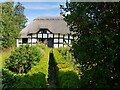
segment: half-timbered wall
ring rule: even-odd
[[[51,44],[52,43],[54,48],[63,47],[69,46],[67,44],[71,45],[72,41],[74,38],[69,34],[60,34],[58,33],[54,34],[48,31],[46,32],[48,33],[42,33],[40,30],[40,32],[32,34],[30,36],[28,39],[28,44],[31,45],[36,45],[37,41],[39,41],[43,40],[43,41],[47,39],[48,43],[49,41],[48,45],[50,43]],[[20,47],[18,46],[23,44],[22,39],[23,38],[19,38],[18,40],[17,38],[17,47]]]

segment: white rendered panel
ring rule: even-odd
[[[38,38],[42,38],[42,34],[38,34]]]
[[[59,39],[59,42],[62,43],[63,43],[63,39]]]
[[[48,38],[53,38],[53,34],[48,34]]]
[[[67,39],[68,37],[68,35],[65,35],[64,38]]]
[[[58,39],[54,39],[54,43],[58,42]]]
[[[32,37],[37,37],[37,34],[32,34]]]
[[[17,38],[17,47],[19,47],[19,42]]]
[[[69,40],[69,44],[71,44],[71,40]]]
[[[58,44],[54,44],[54,48],[58,48]]]
[[[70,39],[73,39],[72,35],[71,37],[70,35]]]
[[[54,34],[54,37],[58,37],[58,34]]]
[[[50,33],[48,30],[47,33]]]
[[[31,39],[29,37],[28,42],[29,43],[31,43]]]
[[[60,33],[60,37],[63,37],[62,33],[61,35]]]
[[[43,34],[43,38],[47,38],[47,34]]]
[[[22,43],[22,39],[17,39],[19,43]]]
[[[36,43],[37,39],[32,39],[32,43]]]
[[[38,32],[41,33],[41,31]]]

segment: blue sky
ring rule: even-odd
[[[24,13],[28,20],[27,24],[28,24],[33,21],[33,19],[39,16],[60,16],[60,7],[59,6],[60,4],[65,5],[66,0],[43,0],[45,1],[41,0],[25,0],[27,1],[23,0],[12,0],[16,3],[15,4],[18,2],[22,3],[22,4],[25,8]],[[0,0],[0,2],[4,2],[9,0]]]
[[[25,8],[24,13],[28,19],[28,23],[27,24],[29,23],[35,18],[39,16],[59,16],[60,14],[59,4],[65,4],[65,2],[21,2],[22,4]]]

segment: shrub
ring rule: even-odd
[[[63,56],[65,60],[69,58],[68,56],[70,48],[71,47],[61,47],[57,48],[57,49],[60,54],[62,54],[62,56]]]
[[[66,63],[66,61],[62,56],[57,50],[58,49],[53,49],[54,57],[56,65],[57,64],[61,63],[59,64],[63,63]]]
[[[58,81],[59,87],[64,88],[78,88],[79,82],[78,75],[73,71],[66,71],[62,70],[58,72]]]
[[[13,72],[11,72],[11,71],[7,69],[4,69],[2,70],[3,74],[3,78],[2,76],[3,82],[2,80],[3,88],[4,89],[6,89],[11,88],[9,89],[14,88],[14,89],[17,88],[45,88],[46,87],[46,83],[45,74],[44,74],[40,72],[28,74],[17,74]]]
[[[30,74],[26,74],[21,80],[21,81],[17,83],[16,88],[45,88],[46,86],[45,74],[38,72],[39,73],[35,73],[31,75]]]
[[[68,61],[63,58],[61,53],[60,53],[55,49],[53,49],[53,55],[54,53],[53,57],[54,55],[53,60],[53,61],[57,64],[54,66],[56,70],[57,80],[58,87],[63,88],[77,88],[79,83],[79,79],[77,74],[74,70],[74,67],[68,65]]]
[[[3,67],[2,72],[2,79],[3,89],[10,88],[15,88],[16,83],[20,81],[22,76],[20,75],[14,74],[16,73],[9,71],[11,70],[5,69]]]
[[[56,68],[60,69],[67,68],[69,66],[66,64],[58,64],[57,63]]]
[[[41,56],[42,56],[39,49],[38,50],[35,46],[31,46],[31,47],[28,45],[26,45],[22,46],[24,45],[21,46],[18,48],[13,52],[12,52],[10,57],[6,59],[6,68],[7,68],[12,71],[18,73],[27,73],[28,71],[29,70],[30,70],[32,66],[37,64],[40,60]]]
[[[45,54],[38,63],[37,65],[31,67],[31,68],[27,73],[23,74],[17,74],[13,72],[8,69],[3,69],[3,85],[4,85],[3,89],[10,88],[16,88],[14,89],[21,88],[46,88],[47,86],[48,70],[49,64],[48,66],[49,58],[49,52],[50,50],[46,47],[44,48]],[[41,47],[36,46],[39,50],[40,48]]]

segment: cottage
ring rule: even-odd
[[[67,23],[62,19],[65,17],[61,16],[54,16],[52,17],[38,17],[33,20],[30,24],[23,29],[20,33],[21,36],[17,39],[17,47],[18,47],[23,44],[36,45],[37,42],[39,41],[44,42],[47,46],[51,48],[55,48],[63,46],[64,47],[68,45],[71,45],[72,40],[74,39],[70,33],[68,26],[67,28]]]

